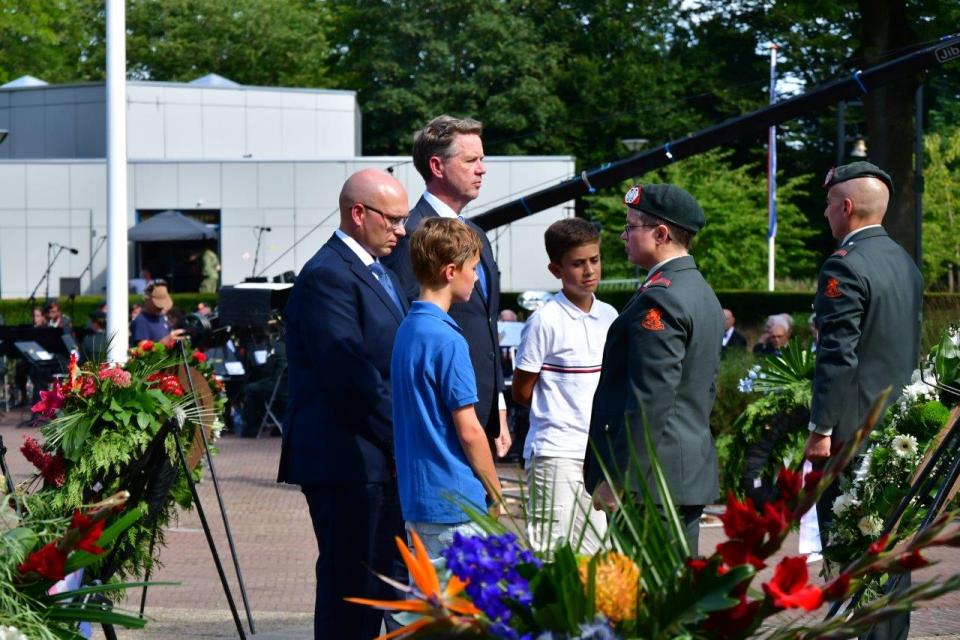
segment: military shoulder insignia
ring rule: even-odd
[[[855,247],[855,242],[848,242],[847,244],[833,252],[831,255],[833,256],[844,257],[850,253]]]
[[[638,186],[632,186],[627,192],[624,198],[624,203],[628,205],[634,205],[639,204],[642,196],[642,187]]]
[[[643,328],[653,331],[660,331],[665,329],[665,326],[662,321],[662,311],[657,308],[650,308],[647,312],[641,324]]]
[[[836,256],[843,257],[847,255],[847,250],[845,249],[839,249],[835,251],[834,251],[832,255]]]
[[[827,281],[826,287],[824,291],[824,296],[830,298],[838,298],[842,296],[842,294],[839,289],[839,280],[835,278],[829,278]]]

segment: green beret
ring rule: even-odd
[[[629,189],[624,198],[625,204],[631,208],[662,219],[694,233],[698,232],[705,225],[705,217],[702,209],[693,196],[683,189],[670,184],[635,185]]]
[[[824,181],[823,187],[828,189],[839,183],[858,178],[867,177],[874,177],[882,181],[887,187],[891,195],[893,191],[893,185],[891,177],[884,171],[875,165],[871,163],[863,161],[859,161],[833,168],[828,172]]]

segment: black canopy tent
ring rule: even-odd
[[[137,243],[137,261],[139,268],[148,270],[153,277],[162,277],[170,283],[172,292],[197,291],[201,276],[197,256],[205,249],[211,249],[219,254],[217,230],[179,211],[167,210],[150,216],[128,230],[128,240]]]
[[[178,211],[168,210],[150,217],[134,226],[128,230],[128,240],[138,242],[158,242],[214,240],[218,237],[216,231],[198,221],[191,219]]]

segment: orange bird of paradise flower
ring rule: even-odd
[[[416,532],[409,531],[416,555],[412,555],[406,544],[400,537],[396,537],[395,541],[415,586],[405,585],[382,575],[376,574],[384,581],[401,591],[411,594],[415,598],[394,601],[349,597],[345,601],[386,610],[418,613],[423,616],[412,623],[381,636],[376,640],[386,640],[411,634],[433,623],[443,621],[456,625],[467,625],[476,624],[476,620],[465,619],[451,614],[459,614],[473,618],[482,612],[468,600],[460,596],[468,583],[452,574],[442,591],[436,571],[428,556],[426,549]]]

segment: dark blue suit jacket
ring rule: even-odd
[[[496,437],[500,431],[497,394],[504,388],[503,373],[500,363],[497,318],[499,312],[500,278],[499,270],[486,234],[476,224],[466,221],[482,238],[481,262],[486,271],[488,290],[487,300],[483,296],[478,282],[475,286],[474,291],[467,303],[456,303],[451,306],[449,313],[459,325],[468,344],[477,382],[478,398],[476,413],[488,436]],[[410,213],[410,218],[406,225],[407,235],[400,240],[390,255],[383,259],[383,263],[388,266],[399,276],[408,300],[415,300],[419,294],[419,285],[413,273],[409,250],[409,237],[423,219],[439,216],[422,196]]]
[[[285,312],[289,386],[289,400],[285,421],[278,481],[294,484],[324,486],[391,481],[394,476],[390,363],[395,334],[403,316],[377,279],[350,248],[335,235],[308,262],[298,276]],[[399,281],[391,274],[398,289]]]

